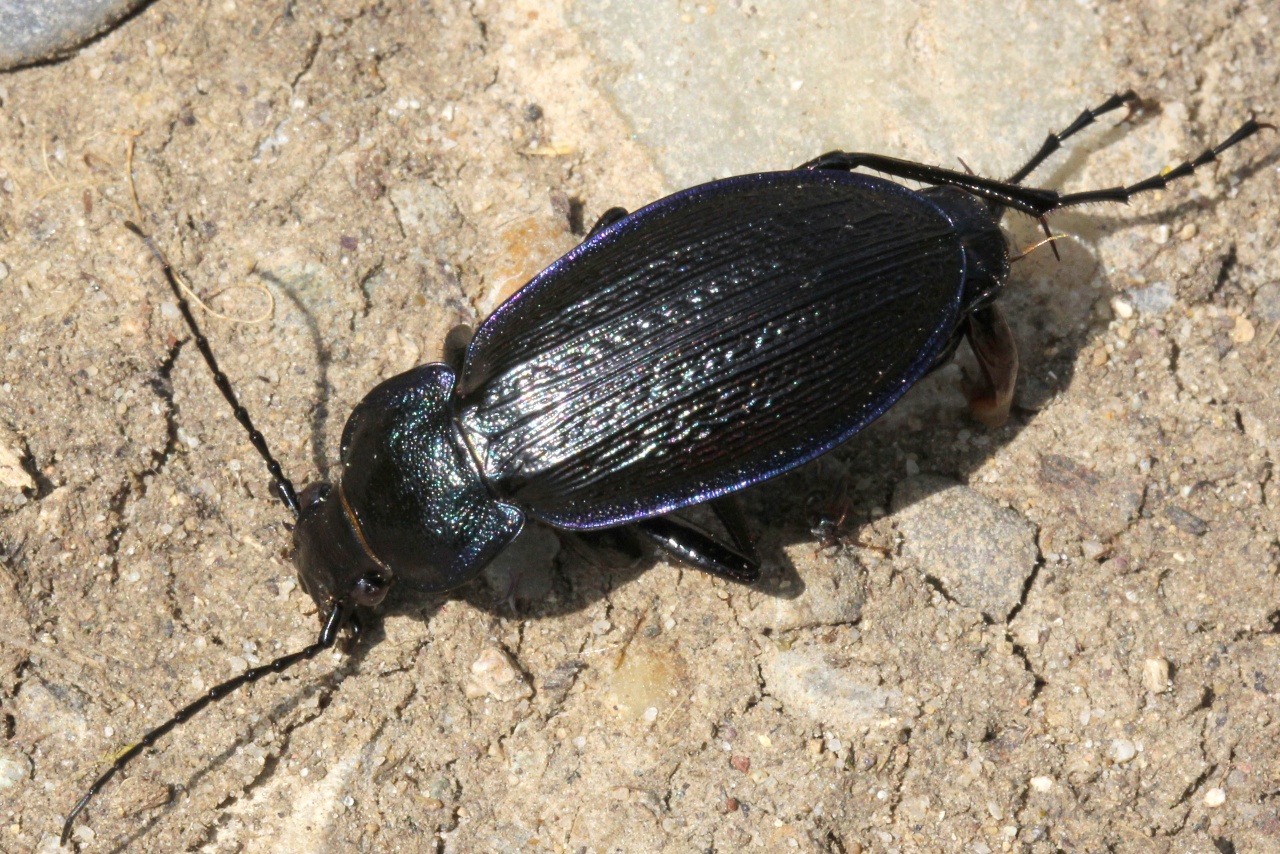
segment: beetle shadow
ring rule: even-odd
[[[312,397],[315,402],[310,424],[312,465],[318,482],[328,482],[329,461],[325,453],[325,437],[330,415],[329,403],[332,397],[332,388],[329,377],[329,370],[332,359],[332,350],[325,342],[314,313],[303,300],[297,287],[271,271],[258,269],[256,274],[284,295],[301,317],[316,358],[317,371],[313,382],[315,392]]]
[[[536,522],[529,522],[518,538],[487,567],[480,577],[455,591],[433,597],[408,589],[393,589],[379,611],[383,614],[428,618],[444,601],[459,600],[496,617],[527,619],[548,619],[582,611],[648,572],[703,572],[669,558],[625,527],[592,532],[576,532],[558,529]],[[795,598],[802,594],[805,586],[794,565],[779,548],[771,532],[765,532],[757,543],[762,565],[760,578],[752,584],[725,584],[782,598]],[[692,514],[680,514],[681,519],[718,536],[725,536],[696,508]]]
[[[255,722],[241,729],[217,755],[195,761],[195,767],[182,782],[168,785],[170,799],[162,805],[142,808],[135,813],[124,815],[125,820],[149,812],[145,819],[132,830],[116,838],[105,850],[111,854],[124,854],[173,813],[180,803],[179,792],[192,792],[200,786],[202,781],[237,756],[246,744],[251,744],[314,696],[321,696],[317,709],[323,709],[327,702],[328,695],[338,689],[342,681],[357,670],[367,651],[383,638],[381,626],[373,625],[365,642],[352,646],[337,666],[317,678],[295,674],[289,683],[293,688],[270,706],[269,710]],[[268,775],[279,759],[268,758],[264,776]]]

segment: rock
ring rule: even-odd
[[[917,714],[906,702],[900,690],[881,687],[872,675],[852,672],[833,664],[817,649],[793,648],[789,650],[766,653],[762,658],[762,670],[767,692],[797,714],[802,714],[849,738],[865,730],[898,730]]]
[[[854,624],[860,619],[865,597],[865,572],[855,557],[847,553],[832,555],[820,553],[815,557],[812,544],[801,543],[787,550],[788,556],[804,586],[804,593],[791,599],[774,595],[752,596],[752,608],[740,614],[740,620],[744,626],[758,630],[786,631],[817,626]]]
[[[1155,695],[1168,691],[1170,687],[1170,663],[1162,657],[1145,659],[1143,673],[1143,683],[1147,690]]]
[[[144,0],[61,0],[55,3],[48,0],[0,0],[0,71],[64,57],[85,42],[110,28],[141,4]]]
[[[1044,127],[1059,127],[1063,116],[1079,113],[1078,92],[1038,85],[1044,68],[1097,68],[1098,17],[1082,5],[1064,0],[1044,0],[1036,5],[1039,20],[1054,22],[1052,27],[1020,27],[1009,33],[1008,11],[999,4],[943,6],[890,3],[861,5],[856,14],[816,12],[824,6],[735,3],[708,4],[699,14],[655,14],[652,3],[571,3],[570,19],[605,66],[632,70],[607,76],[603,84],[673,186],[688,186],[710,178],[797,164],[831,147],[852,146],[861,151],[912,150],[956,153],[969,159],[979,173],[1006,170],[1042,139]],[[980,118],[947,81],[963,79],[965,92],[1002,91],[1007,97],[987,100]],[[848,97],[848,86],[830,86],[831,80],[856,81],[857,97]],[[999,51],[1000,63],[982,61],[994,51]],[[811,15],[822,16],[821,26],[812,25]]]
[[[1108,755],[1116,764],[1123,764],[1128,762],[1135,758],[1137,751],[1136,745],[1130,739],[1116,739],[1112,741],[1108,750]]]
[[[471,677],[464,686],[464,692],[466,696],[473,699],[488,696],[504,702],[526,699],[532,695],[532,690],[524,676],[507,653],[496,647],[489,646],[482,649],[479,655],[470,668]]]
[[[1270,282],[1259,287],[1254,297],[1253,305],[1255,313],[1265,323],[1280,323],[1280,282]]]
[[[528,524],[508,547],[498,554],[483,571],[483,577],[493,591],[501,598],[510,598],[526,602],[534,602],[544,600],[552,590],[554,562],[560,550],[560,539],[550,528],[538,524]]]
[[[1013,510],[1001,506],[968,487],[934,475],[922,475],[902,481],[895,490],[892,504],[903,540],[903,555],[915,561],[927,576],[938,581],[946,595],[962,605],[976,609],[995,620],[1004,620],[1021,599],[1025,583],[1035,566],[1038,554],[1034,525]]]
[[[30,777],[32,770],[31,758],[25,754],[4,752],[0,754],[0,791],[12,788]]]

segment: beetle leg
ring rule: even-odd
[[[748,556],[689,526],[666,516],[660,516],[638,521],[634,525],[635,529],[653,541],[663,550],[680,561],[717,576],[740,583],[752,583],[759,578],[759,561],[753,556]]]
[[[1114,95],[1097,107],[1085,110],[1065,129],[1056,133],[1050,132],[1039,150],[1007,180],[1011,184],[1019,184],[1044,161],[1061,147],[1062,142],[1095,122],[1097,118],[1122,106],[1128,106],[1130,116],[1141,101],[1132,89],[1123,93]],[[1129,119],[1128,115],[1122,121]]]
[[[974,311],[967,320],[966,335],[979,365],[981,376],[977,382],[966,381],[965,388],[971,412],[977,420],[990,427],[1001,427],[1007,420],[1012,403],[1019,362],[1016,342],[999,308],[994,304]]]
[[[833,151],[803,164],[797,169],[849,171],[868,169],[897,178],[912,180],[936,186],[954,186],[1002,207],[1010,208],[1035,216],[1041,216],[1054,210],[1060,205],[1061,196],[1054,190],[1027,187],[957,171],[872,153]]]
[[[737,551],[755,564],[759,565],[759,559],[755,549],[755,539],[750,532],[736,494],[727,494],[708,503],[730,536]]]
[[[443,347],[443,361],[451,367],[456,373],[461,374],[467,350],[474,336],[474,329],[468,324],[458,324],[452,328],[446,337]]]
[[[592,237],[609,226],[629,215],[629,213],[625,208],[618,206],[610,208],[604,212],[591,229],[584,240]]]

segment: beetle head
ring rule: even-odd
[[[317,484],[307,488],[301,495],[302,511],[294,531],[294,558],[302,585],[324,613],[348,603],[370,607],[380,604],[385,597],[395,576],[389,568],[373,556],[365,546],[338,492],[328,484]]]

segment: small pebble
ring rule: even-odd
[[[471,677],[464,685],[464,694],[472,699],[488,696],[504,701],[522,699],[532,696],[532,690],[508,654],[497,647],[485,646],[470,666]]]
[[[1109,757],[1117,764],[1122,764],[1130,761],[1135,757],[1137,752],[1135,744],[1131,741],[1127,739],[1117,739],[1112,741],[1108,753]]]
[[[30,776],[32,767],[30,759],[22,754],[0,754],[0,790],[12,788]]]
[[[1031,788],[1037,792],[1044,793],[1051,791],[1054,785],[1054,780],[1052,777],[1043,775],[1031,778],[1030,783]]]
[[[1235,318],[1233,330],[1231,334],[1232,341],[1237,344],[1246,344],[1252,342],[1256,334],[1256,329],[1246,316],[1240,315]]]
[[[1082,551],[1085,557],[1090,560],[1096,560],[1101,557],[1106,553],[1106,547],[1100,542],[1096,540],[1086,540],[1081,543]]]
[[[1181,508],[1170,505],[1165,508],[1165,517],[1180,530],[1195,536],[1202,536],[1209,531],[1209,524],[1199,517]]]
[[[1209,807],[1218,807],[1225,803],[1226,797],[1225,790],[1219,787],[1213,787],[1206,791],[1204,798],[1205,805]]]
[[[1127,574],[1133,570],[1132,564],[1124,557],[1114,557],[1107,560],[1104,564],[1105,568],[1118,575],[1123,575]]]
[[[1169,689],[1170,663],[1162,657],[1146,659],[1143,669],[1143,683],[1147,690],[1154,694],[1163,693]]]

